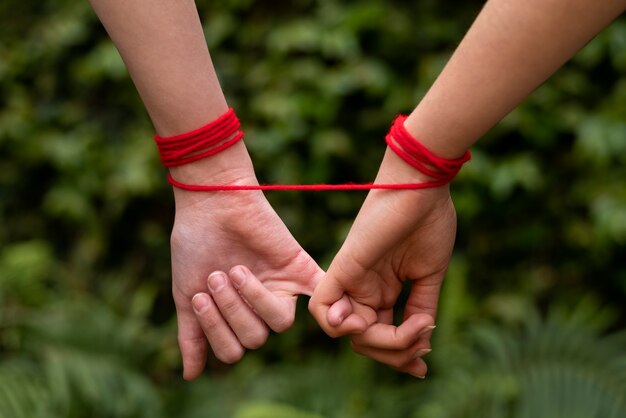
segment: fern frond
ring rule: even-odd
[[[24,359],[5,359],[0,365],[0,418],[62,418],[62,415],[55,413],[52,404],[50,394],[41,374],[38,370],[37,365]]]
[[[620,333],[604,336],[599,333],[601,328],[594,312],[577,312],[568,317],[561,313],[549,315],[545,321],[538,320],[538,315],[530,315],[523,329],[513,330],[491,325],[477,327],[473,332],[467,348],[461,355],[463,365],[447,373],[443,373],[432,381],[432,400],[418,409],[415,417],[460,418],[464,417],[499,418],[552,418],[556,417],[581,418],[620,418],[626,416],[626,334]]]
[[[69,308],[58,305],[50,309],[32,312],[19,328],[21,345],[20,350],[0,362],[0,418],[20,418],[81,418],[85,416],[96,418],[158,418],[162,416],[162,405],[157,388],[141,371],[142,363],[158,348],[158,341],[141,321],[124,318],[114,315],[105,305],[95,302],[88,307],[76,304]]]

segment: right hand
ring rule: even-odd
[[[374,190],[369,193],[343,245],[323,278],[315,290],[309,304],[309,309],[325,332],[334,337],[350,334],[353,349],[357,352],[396,368],[422,378],[426,373],[427,367],[421,356],[430,351],[430,338],[434,324],[441,285],[451,257],[456,231],[456,213],[449,194],[449,187],[443,187],[419,190]],[[430,180],[404,162],[388,149],[375,183],[397,183],[422,182]],[[404,281],[411,281],[411,290],[403,315],[403,323],[399,326],[393,326],[393,312]],[[345,303],[346,296],[351,303]],[[363,333],[364,325],[369,326]]]

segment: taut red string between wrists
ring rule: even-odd
[[[244,190],[313,191],[388,189],[397,190],[421,189],[439,187],[451,182],[464,164],[471,158],[469,150],[462,157],[455,159],[448,159],[435,155],[410,134],[403,125],[407,117],[399,114],[394,121],[390,130],[385,139],[388,145],[397,155],[414,168],[435,180],[419,183],[381,184],[370,183],[358,184],[351,183],[339,184],[270,184],[230,185],[191,185],[177,181],[168,172],[168,181],[175,187],[190,191],[240,191]],[[214,121],[190,132],[165,138],[156,135],[155,140],[164,166],[173,167],[182,165],[214,155],[233,145],[244,137],[240,127],[240,123],[231,107],[227,112]]]

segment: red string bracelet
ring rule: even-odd
[[[471,158],[469,150],[462,157],[455,159],[447,159],[437,156],[420,143],[405,130],[404,123],[406,116],[400,114],[394,121],[386,139],[388,146],[403,160],[421,172],[436,180],[420,183],[378,184],[371,183],[357,184],[352,183],[340,184],[273,184],[251,185],[190,185],[176,181],[168,172],[168,181],[175,187],[190,191],[236,191],[247,190],[318,191],[392,189],[397,190],[420,189],[439,187],[451,182],[463,165]],[[243,133],[240,129],[240,124],[233,110],[229,108],[227,112],[214,121],[189,133],[163,138],[155,135],[155,139],[164,166],[171,167],[186,164],[215,154],[231,146],[243,138]]]
[[[235,114],[233,109],[229,108],[224,114],[214,121],[209,123],[204,126],[184,134],[162,138],[156,134],[154,138],[158,148],[163,165],[167,167],[179,166],[205,158],[218,153],[233,145],[243,138],[243,133],[240,129],[240,123]]]
[[[463,164],[471,159],[471,154],[468,149],[463,156],[455,159],[447,159],[436,155],[429,150],[410,134],[403,125],[408,116],[402,115],[398,115],[394,121],[390,130],[385,139],[389,147],[401,158],[406,162],[421,172],[435,179],[436,180],[426,183],[431,187],[439,187],[451,182],[460,170]]]

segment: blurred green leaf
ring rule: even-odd
[[[623,406],[623,345],[615,330],[626,327],[626,193],[626,20],[621,16],[475,146],[472,159],[451,187],[458,214],[457,246],[444,286],[427,379],[419,382],[350,353],[345,342],[328,339],[306,313],[306,298],[301,298],[296,326],[230,368],[209,357],[206,375],[194,382],[182,382],[170,280],[169,234],[176,209],[152,140],[153,129],[119,55],[87,2],[71,0],[6,1],[0,2],[0,321],[0,418],[158,417],[313,416],[344,418],[479,416],[516,417],[609,416]],[[414,109],[447,61],[485,1],[375,1],[296,0],[292,2],[225,0],[196,2],[215,67],[228,100],[240,116],[257,175],[262,182],[356,182],[373,180],[385,148],[384,136],[394,115]],[[345,239],[366,193],[272,193],[267,196],[294,235],[324,268]],[[589,296],[608,309],[600,315],[580,302]],[[577,314],[556,312],[547,306],[572,306]]]
[[[277,403],[263,402],[258,402],[254,403],[248,403],[240,407],[236,412],[233,418],[323,418],[322,415],[315,414],[300,410],[290,406]]]

